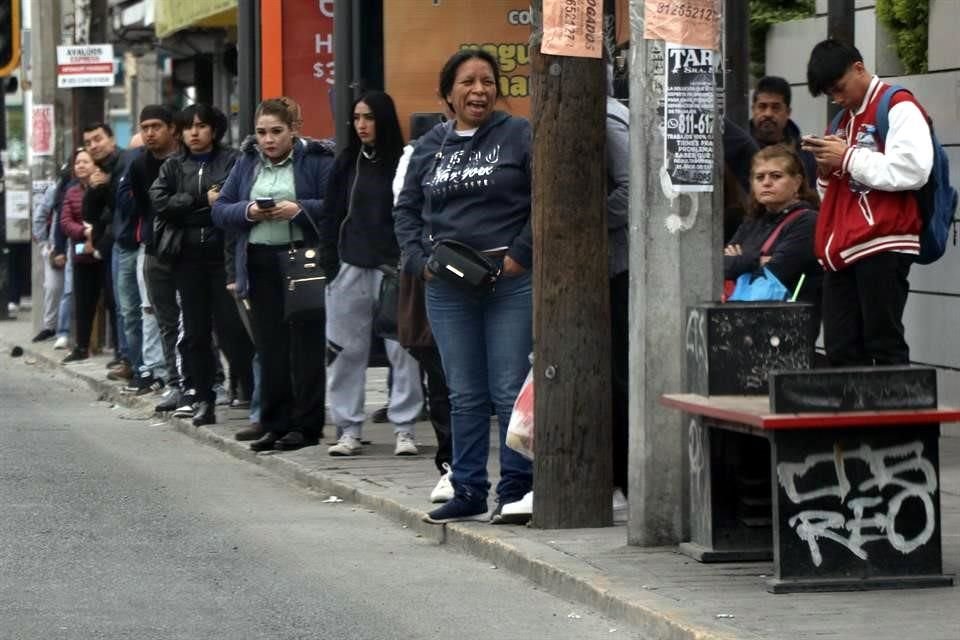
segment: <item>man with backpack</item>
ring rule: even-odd
[[[918,192],[927,183],[934,165],[934,142],[926,114],[908,91],[889,92],[890,87],[866,69],[857,48],[831,39],[818,43],[812,51],[807,70],[808,88],[813,96],[825,94],[843,109],[824,137],[805,136],[801,146],[815,155],[818,171],[818,186],[823,200],[815,232],[814,251],[826,272],[823,283],[823,319],[826,354],[831,366],[909,364],[909,348],[905,339],[902,318],[909,288],[908,275],[912,263],[920,256],[923,218]],[[879,107],[889,104],[884,114]],[[887,131],[880,129],[886,120]]]

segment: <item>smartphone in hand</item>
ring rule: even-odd
[[[274,199],[271,197],[260,197],[255,200],[257,205],[261,210],[266,209],[273,209],[276,205]]]

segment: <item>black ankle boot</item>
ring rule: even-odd
[[[214,403],[205,401],[197,402],[197,407],[192,419],[192,424],[197,427],[209,424],[213,424],[216,422],[215,407]]]

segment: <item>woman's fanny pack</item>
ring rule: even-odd
[[[433,276],[460,288],[478,294],[490,292],[501,271],[499,267],[482,253],[463,243],[453,240],[440,240],[434,246],[433,251],[427,262],[427,269]]]

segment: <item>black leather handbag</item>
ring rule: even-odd
[[[321,259],[322,253],[318,247],[296,247],[292,240],[292,225],[291,228],[291,244],[287,253],[283,254],[281,268],[284,275],[284,321],[297,321],[321,317],[325,308],[325,289],[327,282],[327,276]],[[306,212],[304,214],[316,232],[318,240],[320,235],[316,225]]]
[[[434,246],[433,251],[427,262],[427,270],[436,277],[471,293],[480,295],[490,292],[500,274],[500,268],[482,253],[461,242],[453,240],[440,240]]]

